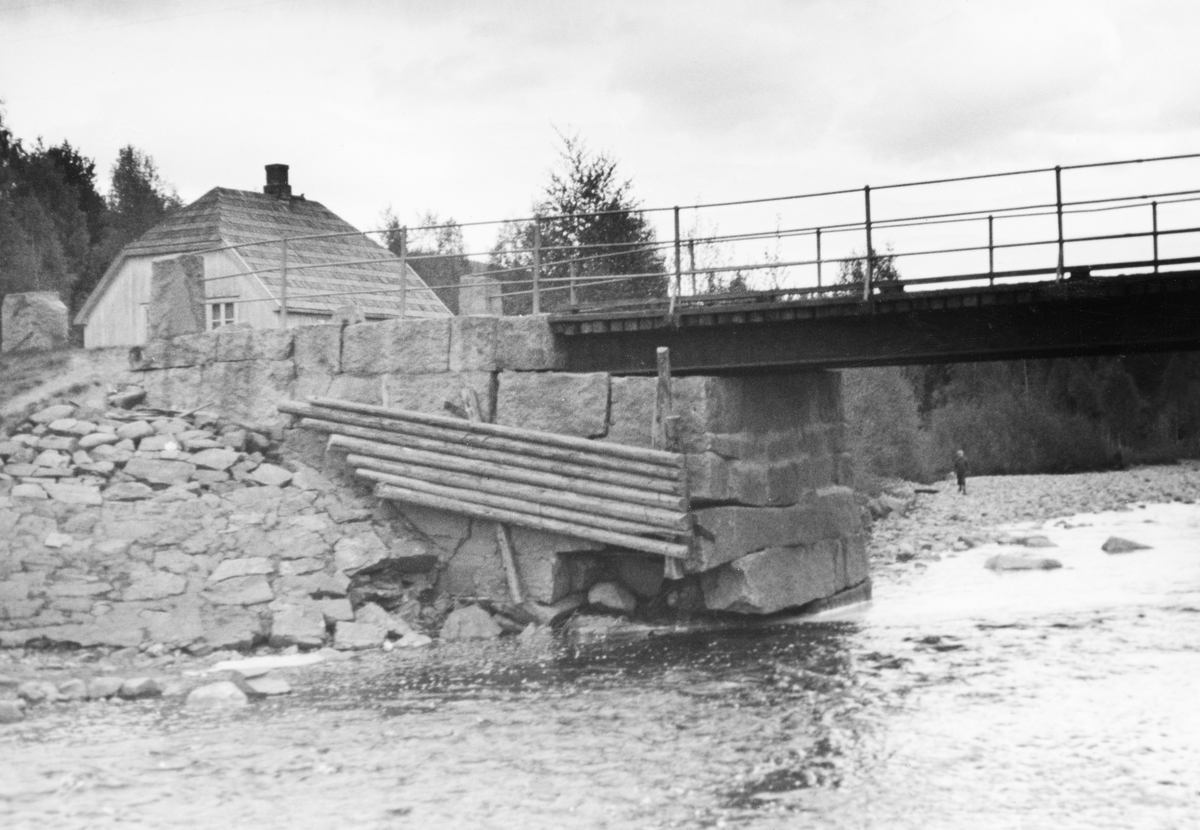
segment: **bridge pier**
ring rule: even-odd
[[[674,406],[689,472],[697,541],[680,580],[663,580],[663,559],[606,548],[601,544],[533,530],[514,530],[515,563],[526,596],[549,604],[580,594],[598,582],[621,581],[645,602],[665,599],[681,610],[767,614],[826,597],[867,580],[865,542],[843,443],[840,378],[835,372],[817,370],[745,377],[689,376],[674,380]],[[228,417],[279,431],[290,457],[338,476],[341,458],[312,433],[297,429],[274,409],[280,402],[312,395],[445,414],[467,388],[475,393],[485,417],[496,422],[649,448],[656,379],[603,372],[566,372],[561,338],[554,337],[547,318],[466,317],[447,320],[395,320],[367,324],[193,335],[140,348],[136,373],[151,405],[182,409],[208,404]],[[380,505],[375,516],[392,527],[390,545],[409,554],[418,549],[437,566],[427,577],[439,592],[505,601],[508,587],[493,523],[439,510],[403,505]],[[363,489],[346,478],[339,486]]]

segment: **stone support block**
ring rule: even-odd
[[[498,318],[486,316],[459,316],[450,320],[449,370],[453,372],[491,372],[498,369]]]
[[[342,326],[323,324],[321,325],[302,326],[293,330],[294,336],[293,356],[298,377],[303,378],[312,373],[323,375],[332,375],[341,371],[341,348]]]
[[[840,544],[838,540],[823,540],[811,544],[773,547],[748,555],[703,574],[701,583],[707,610],[750,614],[768,614],[800,606],[813,600],[830,596],[843,587],[839,579]]]
[[[201,366],[165,369],[146,371],[140,378],[146,393],[146,402],[149,406],[187,411],[195,408],[204,403],[200,399],[206,390],[203,384],[204,379]]]
[[[502,372],[499,377],[496,419],[497,423],[562,434],[590,438],[604,436],[608,422],[609,375],[602,373]]]
[[[215,331],[215,360],[222,362],[235,362],[253,360],[282,361],[292,358],[293,352],[294,333],[292,329],[258,329],[242,326],[226,326]]]
[[[204,396],[210,399],[201,403],[213,406],[223,417],[233,420],[265,425],[279,423],[286,418],[277,411],[278,404],[293,397],[295,385],[295,370],[292,360],[256,360],[237,362],[216,363],[204,368],[202,381]]]
[[[328,397],[359,403],[378,405],[382,403],[382,390],[385,382],[382,376],[377,375],[365,376],[342,374],[333,377],[328,388]]]
[[[151,340],[143,345],[131,347],[129,354],[130,370],[141,372],[159,369],[180,368],[206,365],[215,359],[217,341],[214,334],[205,332],[183,335],[169,339]]]
[[[610,387],[610,407],[608,431],[605,440],[626,445],[651,447],[651,431],[657,383],[657,379],[652,377],[612,377]]]
[[[450,318],[431,319],[393,319],[380,322],[348,326],[343,333],[341,364],[342,371],[359,375],[370,375],[394,373],[421,374],[444,372],[449,370]]]
[[[695,559],[688,561],[688,568],[694,572],[705,571],[752,553],[770,548],[812,544],[819,541],[841,539],[862,530],[861,518],[851,490],[843,487],[829,487],[821,490],[805,503],[789,507],[722,506],[698,509],[694,513],[698,531],[698,541]]]
[[[546,371],[564,368],[566,361],[565,350],[559,346],[550,328],[548,315],[526,315],[514,317],[500,317],[497,321],[497,354],[498,368],[503,370],[524,371]]]
[[[27,292],[6,295],[0,308],[0,352],[44,351],[68,347],[68,311],[65,304],[56,292]]]
[[[185,255],[175,258],[153,262],[150,284],[150,300],[148,308],[148,340],[168,339],[182,335],[203,332],[207,329],[203,256]]]
[[[449,402],[456,407],[461,407],[461,391],[467,389],[473,391],[484,420],[490,421],[495,417],[496,394],[495,374],[484,371],[465,371],[436,374],[401,374],[385,376],[384,383],[388,407],[446,415],[445,403]]]

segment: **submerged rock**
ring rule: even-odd
[[[625,615],[632,614],[636,607],[636,598],[633,593],[617,582],[602,582],[593,586],[588,592],[588,603],[592,606],[603,610],[610,611]]]
[[[493,639],[499,637],[503,631],[500,627],[484,609],[476,605],[455,610],[449,614],[441,630],[441,640],[450,641],[474,639]]]
[[[1102,546],[1103,551],[1110,554],[1128,553],[1137,550],[1142,550],[1151,549],[1151,546],[1146,545],[1119,537],[1114,536],[1106,540]]]
[[[995,554],[984,563],[986,568],[997,571],[1024,570],[1049,570],[1061,568],[1063,564],[1058,560],[1047,557],[1037,557],[1014,554]]]
[[[210,709],[219,708],[234,708],[248,705],[249,699],[245,693],[234,683],[230,681],[221,681],[199,687],[190,692],[186,698],[185,705],[190,708]]]

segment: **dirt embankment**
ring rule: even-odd
[[[0,356],[0,430],[6,424],[21,417],[39,403],[56,396],[89,400],[95,397],[100,400],[107,387],[126,380],[128,371],[128,348],[116,347],[103,349],[76,349],[47,352],[8,354]]]

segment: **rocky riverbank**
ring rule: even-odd
[[[1140,467],[1119,471],[1062,475],[1035,475],[976,477],[969,479],[967,495],[959,495],[952,480],[925,488],[901,482],[887,488],[890,503],[876,513],[895,507],[872,525],[868,547],[873,580],[877,583],[898,579],[949,553],[1004,539],[1003,526],[1021,522],[1039,523],[1076,514],[1128,509],[1138,503],[1200,502],[1200,461],[1189,460],[1176,465]]]

